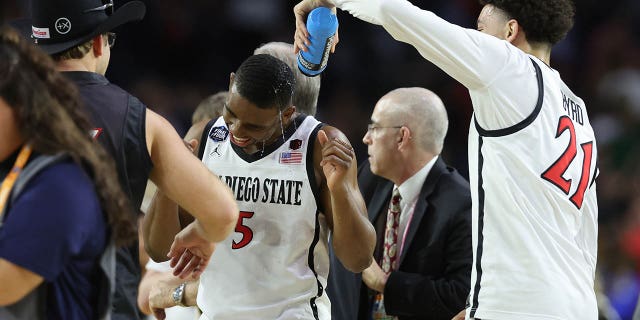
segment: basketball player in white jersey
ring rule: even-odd
[[[375,232],[368,220],[365,205],[357,185],[357,172],[355,155],[344,134],[335,128],[322,124],[313,117],[296,113],[291,101],[295,82],[292,70],[282,61],[269,55],[260,54],[248,57],[231,77],[228,101],[220,118],[214,119],[204,128],[198,153],[204,164],[230,186],[241,210],[234,234],[217,245],[210,262],[200,279],[197,302],[202,312],[201,320],[238,319],[330,319],[330,303],[325,291],[329,269],[328,234],[332,231],[334,249],[343,264],[353,272],[360,272],[370,265],[375,243]],[[170,236],[180,229],[176,207],[162,196],[156,199],[155,208],[151,213],[157,221],[155,233],[166,232]]]
[[[466,312],[466,318],[487,319],[598,319],[594,287],[594,274],[596,265],[597,209],[595,185],[597,150],[585,103],[568,88],[557,71],[550,67],[551,47],[564,37],[572,25],[574,10],[571,0],[485,0],[478,21],[478,30],[467,29],[451,24],[405,0],[304,0],[295,7],[296,21],[295,45],[297,50],[306,50],[308,34],[304,24],[306,14],[318,5],[336,6],[365,21],[383,26],[395,39],[411,44],[425,57],[468,88],[474,109],[469,136],[470,181],[472,190],[474,262],[469,303]]]

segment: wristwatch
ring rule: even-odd
[[[186,307],[184,303],[184,294],[186,283],[186,282],[179,284],[173,291],[172,296],[174,302],[177,306]]]

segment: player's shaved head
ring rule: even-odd
[[[415,87],[411,88],[401,88],[393,90],[380,99],[386,101],[381,111],[385,118],[389,119],[393,123],[403,124],[409,128],[412,133],[412,139],[416,139],[416,145],[427,151],[437,155],[442,151],[444,140],[448,127],[448,117],[443,103],[437,95],[428,89]]]

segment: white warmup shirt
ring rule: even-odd
[[[422,10],[403,0],[335,0],[338,7],[365,21],[381,25],[397,40],[411,44],[426,58],[468,88],[473,103],[474,113],[469,134],[470,179],[473,204],[473,238],[474,258],[468,316],[483,319],[598,319],[594,287],[597,242],[596,163],[597,147],[584,102],[567,87],[556,71],[507,42],[471,29],[465,29],[447,22],[430,12]]]
[[[329,269],[327,225],[323,215],[318,213],[316,184],[313,166],[312,150],[320,123],[312,117],[299,116],[284,133],[284,139],[262,151],[249,155],[230,142],[228,129],[222,117],[204,129],[207,135],[202,156],[202,162],[232,188],[241,212],[234,233],[218,245],[207,268],[201,277],[197,302],[203,313],[201,319],[215,320],[228,319],[238,320],[249,319],[330,319],[330,302],[324,290]]]

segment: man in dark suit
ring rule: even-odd
[[[439,157],[448,125],[447,115],[442,101],[431,91],[421,88],[403,88],[393,90],[378,101],[371,117],[371,123],[363,139],[368,148],[369,158],[360,169],[358,178],[361,191],[367,204],[369,217],[376,228],[378,240],[372,265],[361,274],[350,273],[332,256],[327,290],[332,304],[332,319],[337,320],[372,319],[412,319],[450,319],[463,308],[469,292],[472,260],[471,225],[471,198],[468,182]]]

